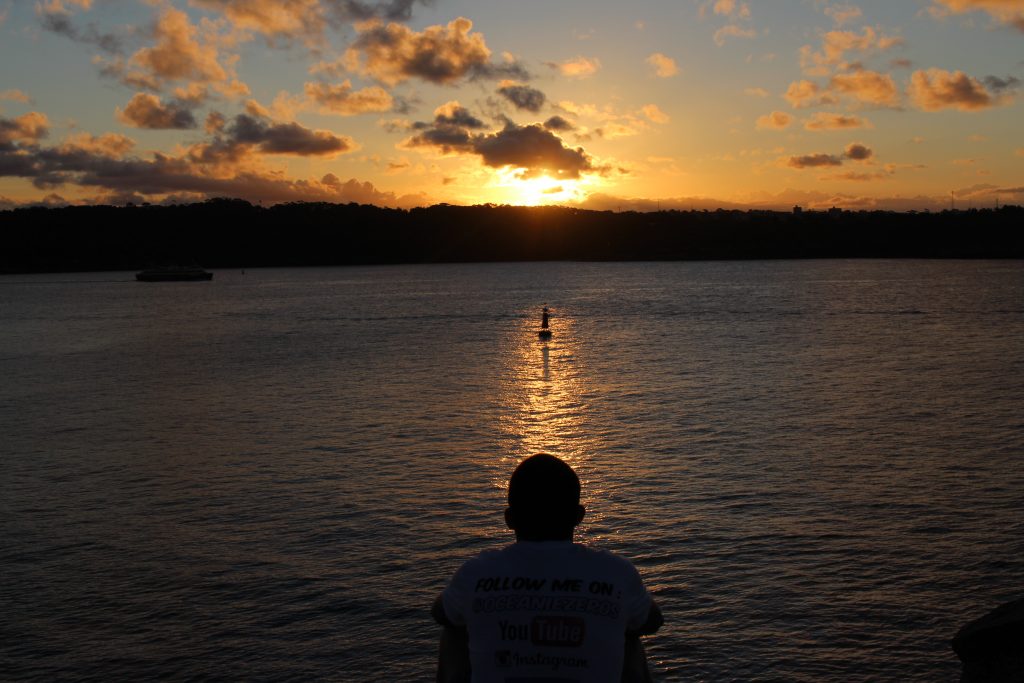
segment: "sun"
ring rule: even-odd
[[[587,188],[593,182],[588,178],[566,179],[553,178],[546,174],[532,177],[523,177],[524,169],[505,168],[495,172],[488,188],[493,203],[527,206],[556,205],[581,202],[588,195]]]

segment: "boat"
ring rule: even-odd
[[[212,280],[214,274],[198,267],[187,267],[169,266],[143,270],[136,274],[136,280],[144,282],[169,282],[192,281],[207,281]]]

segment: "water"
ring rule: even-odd
[[[125,273],[0,277],[0,678],[17,679],[431,680],[438,634],[427,608],[462,559],[510,539],[502,523],[503,487],[517,459],[543,449],[568,459],[581,473],[588,512],[580,537],[632,557],[663,607],[668,623],[647,645],[661,680],[750,681],[956,681],[959,665],[947,642],[962,623],[1020,594],[1024,562],[1024,262],[818,262],[635,264],[508,264],[218,272],[212,283],[140,284]],[[541,344],[534,333],[543,303],[553,307],[555,337]]]

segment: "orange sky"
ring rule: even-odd
[[[0,208],[29,204],[169,202],[228,196],[269,203],[298,200],[369,203],[404,207],[437,203],[566,204],[597,208],[825,207],[919,209],[1024,202],[1024,147],[1020,98],[1024,53],[1024,0],[934,0],[840,3],[816,0],[551,1],[484,3],[465,0],[0,0]]]

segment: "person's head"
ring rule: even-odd
[[[506,524],[515,531],[517,539],[530,541],[571,540],[574,528],[582,521],[586,510],[580,504],[580,482],[576,474],[570,466],[555,456],[544,454],[537,454],[523,461],[513,473],[509,483],[508,506],[505,512]]]

